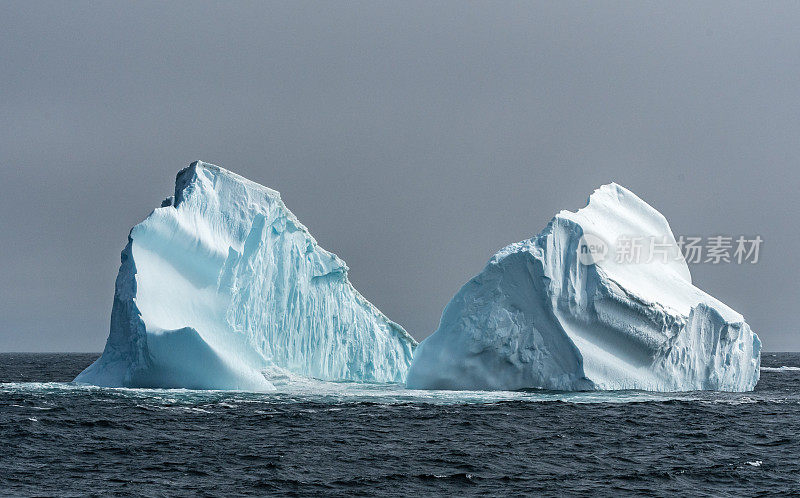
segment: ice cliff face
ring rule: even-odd
[[[174,196],[131,230],[116,283],[109,338],[102,356],[74,381],[105,386],[269,390],[293,374],[327,380],[404,382],[416,342],[398,325],[392,322],[356,291],[347,278],[348,268],[342,260],[322,248],[283,203],[278,193],[216,166],[197,161],[177,174]]]
[[[433,389],[507,389],[538,388],[560,390],[603,389],[635,389],[657,391],[710,390],[751,391],[758,381],[761,343],[741,315],[692,285],[690,273],[664,216],[626,189],[612,183],[595,191],[586,207],[574,213],[562,210],[537,237],[502,248],[489,262],[481,273],[465,284],[445,308],[438,330],[418,346],[407,380],[408,388]],[[659,249],[648,256],[648,245],[638,257],[617,258],[617,245],[634,238],[657,241]],[[585,250],[593,243],[608,250],[604,259],[602,250]]]

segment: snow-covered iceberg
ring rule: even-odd
[[[297,375],[326,380],[404,382],[416,343],[413,338],[360,295],[347,279],[348,268],[340,258],[322,248],[283,203],[278,193],[214,165],[196,162],[177,174],[174,196],[165,200],[150,216],[131,230],[116,283],[109,336],[102,356],[77,377],[75,382],[109,386],[215,389],[273,390],[276,384]]]
[[[590,196],[588,206],[576,212],[561,211],[537,237],[510,245],[498,252],[480,273],[463,286],[446,307],[438,329],[418,346],[407,379],[408,388],[488,390],[535,388],[558,390],[604,389],[609,390],[634,389],[656,391],[713,390],[752,391],[759,378],[761,343],[740,314],[692,285],[690,273],[665,217],[621,185],[604,185]]]

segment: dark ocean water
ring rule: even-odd
[[[0,354],[0,493],[7,495],[145,494],[154,496],[195,495],[387,495],[391,496],[501,494],[616,496],[623,494],[714,496],[800,493],[800,353],[764,354],[762,378],[754,393],[690,393],[663,395],[634,392],[602,393],[424,393],[404,390],[397,386],[360,386],[349,384],[311,384],[278,394],[89,388],[67,384],[96,354]]]

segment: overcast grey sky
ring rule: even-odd
[[[613,180],[627,186],[667,216],[676,235],[762,235],[761,261],[755,265],[693,265],[694,283],[743,313],[769,350],[800,350],[795,313],[800,302],[798,212],[800,148],[800,2],[503,2],[284,2],[2,2],[0,10],[0,351],[101,351],[107,336],[115,276],[128,231],[172,192],[175,172],[196,158],[215,163],[275,189],[321,244],[347,261],[355,287],[420,340],[434,331],[447,301],[501,246],[535,235],[559,209],[579,209],[595,187]]]

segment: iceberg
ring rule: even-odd
[[[418,346],[406,382],[408,389],[513,390],[519,389],[688,391],[695,390],[751,391],[759,379],[761,343],[741,315],[693,285],[690,272],[665,217],[624,187],[610,183],[593,192],[587,206],[575,212],[563,211],[556,215],[542,232],[528,240],[509,245],[494,255],[482,271],[461,288],[444,310],[438,329]],[[638,241],[639,254],[629,250]]]
[[[101,357],[75,378],[74,382],[115,387],[148,387],[269,391],[298,377],[335,381],[403,383],[417,342],[401,327],[387,318],[349,283],[347,265],[338,257],[320,247],[308,231],[286,207],[277,192],[216,166],[198,161],[178,173],[174,194],[131,230],[116,281],[109,336]]]

